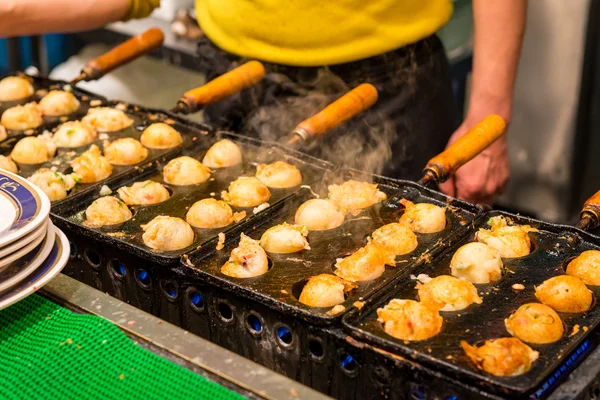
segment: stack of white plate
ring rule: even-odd
[[[69,243],[62,231],[55,227],[49,219],[50,201],[44,193],[27,180],[17,175],[0,170],[0,310],[28,296],[46,284],[62,270],[68,260],[70,249]]]

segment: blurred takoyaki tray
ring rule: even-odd
[[[71,231],[113,246],[152,262],[164,265],[178,264],[182,255],[198,248],[203,248],[208,241],[225,235],[241,221],[251,221],[263,210],[277,205],[305,185],[309,185],[321,179],[329,164],[301,153],[240,135],[221,131],[210,133],[201,125],[185,120],[184,126],[173,125],[189,137],[190,143],[170,153],[168,157],[123,175],[105,184],[110,191],[97,187],[83,195],[62,202],[53,208],[53,215]],[[178,121],[181,117],[171,116]]]
[[[8,155],[16,142],[21,138],[27,136],[36,136],[65,122],[79,120],[85,116],[89,108],[102,106],[107,100],[103,97],[71,85],[66,82],[53,80],[43,77],[20,74],[7,77],[0,82],[0,117],[7,110],[12,109],[1,122],[6,130],[6,137],[0,141],[0,154]],[[25,107],[29,103],[36,104],[31,106]],[[0,137],[4,137],[4,133],[0,133]]]
[[[221,247],[216,239],[184,258],[181,273],[200,278],[234,292],[238,296],[250,298],[287,314],[318,325],[328,325],[336,322],[351,309],[364,307],[399,277],[467,233],[469,227],[481,209],[411,182],[394,180],[351,170],[342,171],[328,171],[323,180],[296,194],[277,206],[272,207],[255,220],[241,224],[237,229],[228,233]],[[444,225],[435,233],[415,233],[399,222],[411,203],[430,205],[440,221],[430,221],[432,225]],[[385,235],[398,238],[397,250],[391,257],[372,241],[386,243]],[[353,202],[360,209],[352,209]],[[381,235],[374,234],[377,229]]]
[[[182,147],[189,146],[197,136],[208,134],[209,128],[190,127],[184,120],[160,111],[114,101],[103,101],[96,107],[89,107],[81,120],[64,122],[52,128],[44,129],[44,133],[21,137],[6,148],[7,156],[0,156],[0,167],[29,179],[46,193],[55,206],[79,193],[101,187],[112,180],[130,172],[135,173],[150,167],[156,162],[164,159],[171,153],[176,154]],[[159,137],[169,137],[169,143],[155,141]]]
[[[554,384],[559,383],[593,346],[592,333],[600,323],[600,313],[596,300],[600,292],[600,241],[585,232],[570,226],[556,225],[493,210],[477,219],[470,234],[434,258],[407,270],[377,303],[348,314],[343,320],[344,330],[360,340],[383,349],[395,356],[407,357],[467,383],[473,384],[491,392],[515,398],[541,394]]]

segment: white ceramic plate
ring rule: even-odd
[[[43,234],[43,240],[36,248],[26,255],[10,264],[0,272],[0,292],[9,288],[15,285],[32,273],[47,259],[54,246],[55,240],[55,228],[50,221],[44,236]]]
[[[4,232],[11,228],[15,221],[17,217],[17,210],[14,206],[12,200],[2,192],[0,192],[0,210],[2,211],[0,214],[0,233]]]
[[[65,235],[58,228],[54,228],[56,235],[56,241],[47,259],[29,276],[14,286],[4,291],[0,292],[0,309],[5,308],[30,295],[41,288],[62,271],[68,260],[70,252],[70,248],[69,243]]]
[[[50,200],[43,192],[25,179],[19,176],[6,171],[0,171],[0,192],[5,199],[8,199],[8,203],[4,202],[3,204],[11,204],[10,208],[6,209],[4,207],[0,208],[0,214],[7,213],[16,213],[16,217],[10,227],[0,234],[0,247],[3,247],[30,233],[47,220],[50,209]]]
[[[45,236],[49,220],[44,222],[37,228],[34,231],[20,239],[0,249],[0,258],[8,256],[17,251],[41,236]]]
[[[12,263],[19,260],[20,258],[25,256],[32,251],[44,240],[45,236],[40,236],[33,241],[21,248],[9,255],[1,259],[0,260],[0,271],[6,268]]]

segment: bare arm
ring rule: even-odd
[[[149,15],[152,10],[159,5],[160,0],[0,0],[0,37],[8,37],[22,35],[61,32],[70,32],[94,29],[115,21],[125,18],[140,18]]]
[[[509,120],[511,116],[513,91],[525,27],[527,0],[473,0],[475,40],[474,47],[473,73],[469,113],[473,112],[477,114],[480,107],[487,108],[491,106],[495,108],[494,112]]]
[[[527,0],[473,0],[475,38],[472,83],[469,107],[465,120],[450,139],[450,145],[486,116],[490,114],[498,114],[509,123],[511,119],[514,87],[525,27],[527,4]],[[502,137],[487,149],[456,172],[455,177],[441,186],[442,190],[448,194],[476,203],[492,204],[496,196],[502,192],[510,174],[506,137]]]

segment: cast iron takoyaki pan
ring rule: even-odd
[[[338,320],[347,311],[370,301],[381,291],[405,272],[428,259],[443,247],[449,245],[466,233],[469,226],[480,211],[478,207],[456,200],[412,182],[394,180],[351,170],[340,172],[329,171],[323,182],[336,183],[349,179],[371,181],[387,194],[387,200],[365,210],[357,216],[347,216],[346,221],[341,227],[328,231],[311,231],[307,238],[312,249],[290,254],[269,254],[270,268],[266,274],[258,277],[246,279],[231,278],[221,273],[220,268],[227,260],[231,252],[238,244],[241,232],[257,240],[270,227],[284,222],[293,223],[296,210],[305,201],[314,197],[309,189],[298,193],[281,204],[270,209],[254,220],[240,225],[238,229],[228,232],[225,246],[222,250],[216,251],[216,239],[190,254],[188,260],[183,260],[182,273],[200,276],[205,280],[235,292],[239,296],[245,296],[312,323],[326,325]],[[357,288],[349,292],[344,303],[345,311],[338,314],[327,314],[332,308],[316,308],[307,306],[299,302],[298,298],[307,279],[318,274],[333,273],[336,259],[350,254],[366,244],[368,236],[378,228],[388,223],[397,222],[404,209],[398,202],[402,197],[415,202],[428,202],[443,206],[447,206],[447,227],[443,232],[435,234],[418,234],[419,245],[413,253],[398,258],[396,267],[387,267],[383,275],[374,281],[359,283]],[[321,197],[327,197],[327,186],[322,182],[311,187]]]
[[[114,193],[119,187],[130,185],[138,181],[152,180],[164,184],[172,194],[167,201],[151,206],[131,206],[134,217],[122,224],[99,228],[90,228],[82,225],[86,208],[95,200],[100,197],[99,186],[85,194],[61,203],[53,208],[53,213],[76,233],[89,236],[159,264],[170,264],[177,263],[182,255],[197,248],[203,248],[208,240],[215,238],[221,232],[229,232],[235,225],[218,229],[195,229],[195,240],[191,246],[181,250],[161,252],[152,250],[143,243],[141,225],[148,223],[156,216],[165,215],[184,219],[189,208],[197,201],[207,198],[221,199],[221,192],[227,189],[229,184],[241,176],[254,176],[257,164],[278,161],[285,161],[298,167],[303,176],[303,183],[308,185],[320,179],[329,164],[297,152],[232,133],[222,132],[211,134],[202,126],[172,115],[177,124],[173,125],[187,137],[189,145],[169,153],[167,157],[152,163],[146,163],[141,167],[107,183]],[[201,160],[210,146],[219,140],[227,138],[238,144],[242,151],[244,161],[237,166],[215,170],[208,181],[200,185],[178,186],[165,183],[162,176],[162,169],[169,160],[179,156],[186,155]],[[270,189],[271,195],[269,202],[271,208],[301,188],[295,187],[287,189]],[[246,220],[255,220],[253,208],[232,207],[234,211],[246,211]],[[185,121],[184,126],[179,126],[179,121]]]
[[[94,188],[100,188],[105,184],[129,172],[140,171],[152,166],[155,161],[164,160],[170,153],[177,154],[179,148],[191,145],[194,134],[198,134],[198,128],[190,128],[180,120],[176,120],[164,112],[118,102],[102,100],[100,106],[111,107],[123,110],[134,122],[131,126],[119,131],[107,133],[98,133],[98,138],[92,143],[84,146],[73,148],[58,148],[56,155],[49,161],[39,164],[19,164],[19,175],[27,178],[40,168],[50,168],[58,172],[67,173],[73,172],[69,162],[83,153],[93,144],[97,145],[102,152],[104,143],[110,142],[116,139],[128,137],[139,140],[142,132],[146,127],[155,122],[165,122],[170,124],[182,134],[183,144],[177,148],[169,149],[148,149],[148,157],[142,162],[136,165],[113,165],[112,175],[101,181],[93,183],[79,183],[69,192],[67,199],[78,193]],[[8,154],[16,142],[12,142],[10,148],[5,152]],[[56,205],[65,200],[54,201],[52,205]],[[202,131],[207,134],[209,129],[205,127]]]
[[[565,333],[562,339],[555,343],[542,345],[527,344],[540,354],[529,372],[515,377],[498,377],[479,370],[467,357],[459,344],[462,339],[473,345],[481,346],[485,340],[511,336],[506,330],[504,321],[523,304],[534,302],[539,303],[534,294],[534,287],[552,277],[564,274],[569,261],[585,250],[600,249],[598,240],[585,232],[569,226],[555,225],[496,211],[492,211],[477,219],[470,234],[429,262],[422,263],[404,271],[402,276],[378,302],[346,316],[343,320],[344,328],[353,336],[396,355],[413,359],[456,378],[463,382],[477,385],[487,390],[513,398],[530,395],[539,390],[548,382],[556,380],[575,363],[578,355],[590,348],[590,335],[600,322],[600,311],[596,301],[600,293],[600,287],[588,286],[593,292],[595,298],[591,311],[577,314],[559,313],[565,327]],[[377,310],[394,298],[418,300],[416,281],[411,278],[419,274],[426,274],[433,278],[440,275],[450,275],[449,263],[456,250],[462,245],[472,241],[478,228],[485,227],[489,218],[498,215],[508,216],[515,224],[528,224],[538,229],[539,233],[529,233],[532,243],[532,254],[521,258],[503,259],[505,271],[501,280],[493,284],[475,284],[484,303],[473,304],[466,309],[454,312],[440,312],[444,320],[441,333],[428,340],[410,342],[397,339],[384,332],[382,324],[377,321]],[[525,290],[516,290],[511,287],[515,284],[524,284]]]
[[[85,116],[89,108],[95,106],[102,106],[108,101],[103,97],[71,85],[66,82],[53,80],[43,77],[19,74],[31,81],[35,91],[31,97],[19,100],[12,101],[0,102],[0,117],[6,109],[19,105],[23,105],[32,102],[39,102],[43,96],[51,90],[64,90],[71,91],[80,102],[80,106],[78,110],[70,115],[58,117],[54,116],[44,116],[44,123],[38,128],[23,131],[19,130],[7,130],[8,137],[4,141],[0,142],[0,153],[4,155],[8,155],[17,141],[23,137],[28,136],[37,136],[47,130],[51,130],[63,122],[79,120]]]

